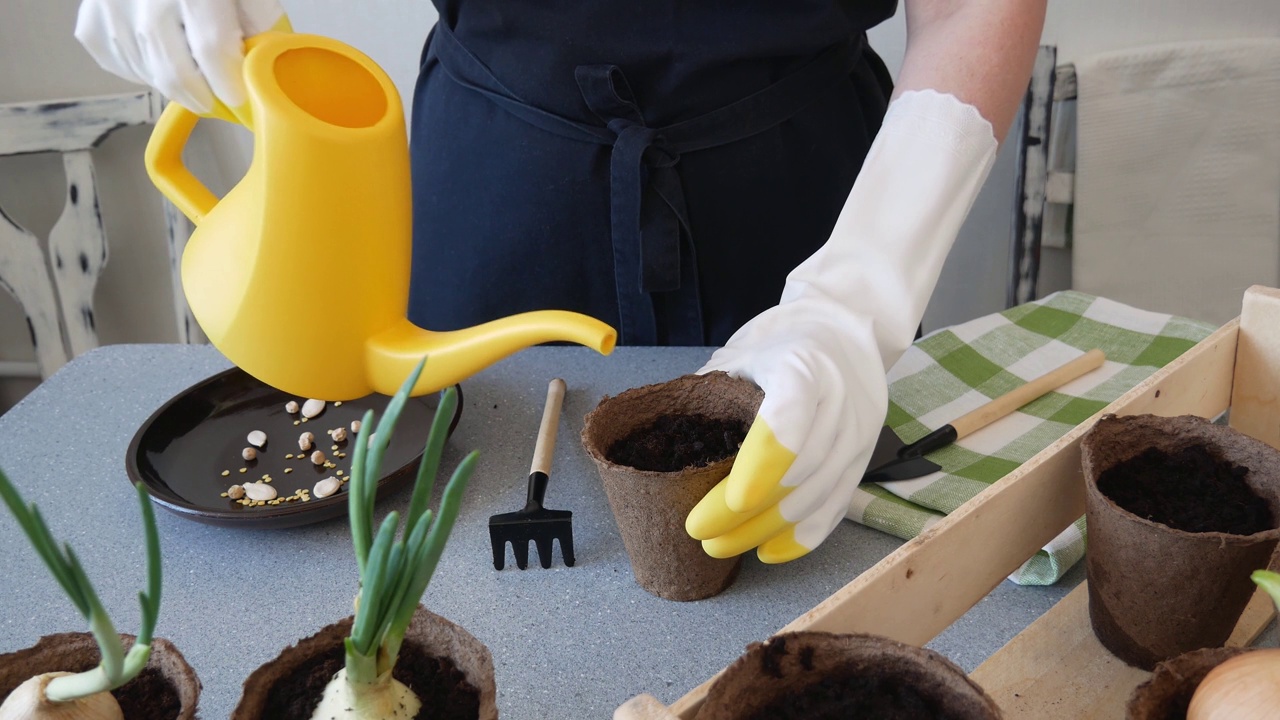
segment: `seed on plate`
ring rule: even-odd
[[[299,419],[292,422],[294,426],[298,426],[300,423]]]
[[[334,403],[335,407],[341,406],[343,404],[342,401],[337,401]]]
[[[286,403],[285,407],[287,414],[297,414],[299,411],[299,406],[297,402],[291,400]]]
[[[264,447],[267,441],[267,437],[264,431],[258,430],[254,430],[249,433],[247,437],[249,444],[259,448]]]
[[[305,401],[301,408],[301,412],[304,418],[313,418],[319,415],[325,408],[325,401],[312,398]]]
[[[315,496],[320,498],[327,497],[335,493],[340,486],[339,481],[333,477],[329,477],[317,482],[314,488],[314,492]]]
[[[293,468],[285,468],[284,471],[284,473],[291,473],[293,470]]]
[[[316,450],[311,454],[310,458],[311,462],[315,465],[321,465],[325,464],[326,460],[325,455],[322,451]]]
[[[251,461],[256,459],[257,455],[256,450],[252,447],[247,447],[242,450],[242,458],[247,461]]]
[[[225,477],[230,475],[230,471],[228,470],[223,470],[221,474],[221,475]]]
[[[257,501],[261,504],[265,501],[273,499],[278,496],[275,489],[269,485],[259,482],[245,484],[243,488],[247,497],[252,500]]]
[[[247,472],[247,468],[240,468],[239,471],[241,473],[245,473]]]

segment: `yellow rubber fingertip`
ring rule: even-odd
[[[702,545],[705,552],[714,558],[727,558],[734,557],[754,548],[788,528],[792,524],[784,518],[775,506],[751,518],[729,532],[719,536],[703,540]]]
[[[748,517],[728,510],[724,500],[726,482],[722,480],[707,493],[690,512],[686,519],[685,526],[686,532],[695,540],[706,540],[726,533],[741,524]]]
[[[740,513],[748,513],[765,506],[780,485],[783,476],[795,460],[796,454],[781,443],[763,418],[757,415],[744,440],[727,481],[725,503],[730,510]]]
[[[794,528],[788,528],[784,532],[760,545],[757,551],[757,556],[765,564],[781,564],[800,558],[813,550],[797,542],[794,538]]]

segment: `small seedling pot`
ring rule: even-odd
[[[492,657],[486,646],[461,627],[419,606],[407,631],[393,676],[414,691],[423,702],[421,717],[475,718],[479,720],[497,719],[495,673]],[[332,676],[345,666],[344,639],[349,635],[354,618],[348,617],[287,648],[277,657],[258,668],[245,681],[241,698],[231,716],[231,720],[309,720]]]
[[[1280,536],[1280,529],[1271,528],[1245,536],[1219,532],[1187,532],[1138,516],[1122,508],[1099,490],[1098,481],[1103,472],[1152,448],[1169,453],[1197,444],[1207,447],[1212,455],[1249,469],[1243,481],[1266,502],[1275,518],[1280,518],[1280,452],[1233,429],[1194,416],[1166,417],[1140,415],[1123,417],[1105,416],[1082,438],[1081,449],[1085,480],[1088,545],[1086,559],[1091,625],[1100,642],[1125,663],[1149,670],[1160,662],[1195,649],[1223,646],[1256,588],[1249,578],[1251,571],[1267,567]]]
[[[169,641],[153,637],[148,663],[137,677],[112,692],[120,706],[125,720],[191,720],[195,717],[201,686],[196,674],[178,649]],[[96,667],[102,658],[97,644],[91,633],[63,633],[44,636],[32,647],[0,656],[0,704],[21,684],[32,677],[52,672],[80,673]],[[121,633],[120,637],[127,651],[135,641],[135,636]]]
[[[700,415],[715,419],[732,420],[749,427],[763,399],[763,392],[749,381],[732,378],[721,371],[702,375],[686,375],[667,382],[630,389],[614,397],[606,396],[586,417],[581,442],[597,466],[637,583],[650,593],[669,600],[692,601],[715,596],[733,583],[742,558],[717,559],[709,556],[685,530],[685,520],[691,509],[731,470],[736,454],[704,466],[669,472],[642,470],[615,462],[608,454],[613,444],[664,416]]]
[[[1157,664],[1151,677],[1136,688],[1130,696],[1126,709],[1126,720],[1185,720],[1192,697],[1199,685],[1214,668],[1229,659],[1243,653],[1248,652],[1248,648],[1228,648],[1218,647],[1201,649],[1188,652]]]
[[[802,632],[777,635],[764,643],[755,643],[713,683],[695,720],[747,720],[753,718],[805,718],[813,720],[856,717],[929,717],[953,720],[993,720],[1002,717],[996,703],[957,666],[938,653],[874,635]]]

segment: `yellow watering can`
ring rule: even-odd
[[[424,354],[430,357],[413,394],[429,393],[462,380],[524,347],[551,341],[571,341],[608,355],[617,339],[614,329],[586,315],[556,310],[523,313],[458,331],[434,332],[417,327],[407,319],[411,237],[411,189],[407,139],[399,96],[386,74],[368,57],[341,42],[319,36],[271,31],[249,39],[243,68],[250,102],[234,115],[255,134],[251,166],[241,181],[220,200],[184,167],[181,153],[199,116],[171,102],[156,124],[145,155],[150,179],[196,226],[182,258],[181,279],[192,312],[214,346],[250,375],[289,394],[331,400],[351,399],[376,392],[392,395]]]

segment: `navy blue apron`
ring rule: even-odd
[[[722,345],[741,324],[778,302],[788,272],[826,242],[885,111],[891,82],[880,60],[866,45],[865,30],[893,14],[897,0],[800,0],[721,3],[668,0],[501,0],[437,0],[440,18],[424,49],[413,105],[411,148],[414,194],[414,235],[410,319],[431,330],[450,330],[529,310],[566,309],[593,315],[619,329],[621,345]]]

